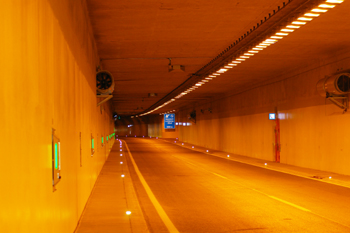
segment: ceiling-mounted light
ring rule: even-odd
[[[294,25],[287,25],[286,28],[291,28],[296,29],[300,28],[300,26]]]
[[[339,3],[339,4],[345,1],[343,0],[327,0],[326,3]]]
[[[323,9],[315,8],[311,10],[312,12],[323,13],[327,12],[329,10]]]
[[[283,37],[279,36],[272,36],[269,38],[276,39],[283,39]]]
[[[221,69],[216,72],[218,73],[223,73],[227,71],[228,69],[221,68]]]
[[[281,29],[282,32],[293,32],[295,30],[291,29]]]
[[[313,20],[313,18],[305,17],[299,17],[298,20],[303,21],[309,21]]]
[[[247,52],[251,53],[255,53],[255,54],[259,52],[260,51],[250,50]]]
[[[237,61],[245,61],[245,59],[240,58],[236,58]]]
[[[317,17],[321,15],[319,14],[311,13],[308,13],[304,14],[304,16],[309,17]]]
[[[324,8],[333,8],[336,6],[334,5],[326,4],[322,4],[317,7]]]
[[[287,36],[288,34],[289,33],[285,33],[279,32],[274,35],[284,36]]]

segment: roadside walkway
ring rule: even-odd
[[[124,152],[126,147],[117,140],[116,140],[109,156],[102,169],[94,187],[90,197],[83,212],[75,233],[147,233],[148,229],[141,209],[137,200],[137,198],[129,172]],[[130,215],[126,215],[126,211],[132,211]]]

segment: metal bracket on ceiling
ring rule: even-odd
[[[343,113],[347,112],[347,110],[349,107],[349,100],[348,96],[337,96],[327,95],[326,99],[328,99],[334,104],[339,107],[339,108],[344,109]]]
[[[99,106],[107,101],[112,98],[113,98],[113,95],[109,94],[107,95],[97,94],[96,97],[99,98],[105,98],[96,105]]]

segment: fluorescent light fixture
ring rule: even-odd
[[[309,17],[317,17],[321,15],[319,14],[311,13],[308,13],[304,14],[304,16]]]
[[[330,3],[341,3],[345,0],[328,0],[325,2]]]
[[[253,56],[255,54],[251,53],[244,53],[244,55],[249,56]]]
[[[258,46],[254,46],[257,48],[266,48],[268,46],[256,45]]]
[[[335,6],[336,5],[322,4],[317,7],[324,8],[334,8]]]
[[[253,50],[264,50],[261,48],[255,48],[257,47],[253,48]]]
[[[313,20],[313,18],[305,17],[299,17],[298,20],[303,21],[309,21]]]
[[[235,59],[238,61],[245,61],[245,59],[239,58]]]
[[[281,29],[282,32],[293,32],[295,30],[291,29]]]
[[[204,79],[211,80],[213,79],[209,77],[207,77]]]
[[[300,28],[300,26],[294,25],[287,25],[286,28],[292,28],[296,29]]]
[[[230,63],[228,65],[232,66],[236,66],[238,65],[234,63]],[[239,61],[239,63],[240,63],[240,62]]]
[[[248,56],[240,56],[240,58],[246,59],[250,57]]]
[[[285,33],[279,32],[274,35],[284,36],[287,36],[288,34],[289,33]]]
[[[269,38],[276,39],[282,39],[284,37],[278,36],[272,36]]]
[[[219,74],[221,73],[212,73],[212,75],[217,76],[221,75]]]
[[[242,62],[238,61],[232,61],[232,63],[237,63],[238,64]]]
[[[227,65],[223,67],[229,69],[233,68],[233,66]]]
[[[273,44],[277,42],[267,41],[262,41],[264,42],[260,44],[267,44],[269,47],[272,43]]]
[[[323,9],[315,8],[311,10],[312,12],[323,13],[327,12],[329,10]]]
[[[251,53],[255,53],[255,54],[259,52],[259,51],[250,50],[247,52]]]
[[[218,73],[223,73],[227,71],[228,69],[221,68],[221,69],[216,72]]]
[[[217,76],[211,75],[209,75],[209,77],[214,78]]]
[[[305,25],[306,23],[307,22],[299,21],[293,21],[292,24],[297,25]]]
[[[199,83],[194,84],[197,86],[201,86],[201,84]]]

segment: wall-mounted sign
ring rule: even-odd
[[[164,114],[164,128],[167,129],[175,129],[175,114],[173,113],[171,114]]]
[[[276,114],[274,113],[269,113],[269,120],[276,120]]]

